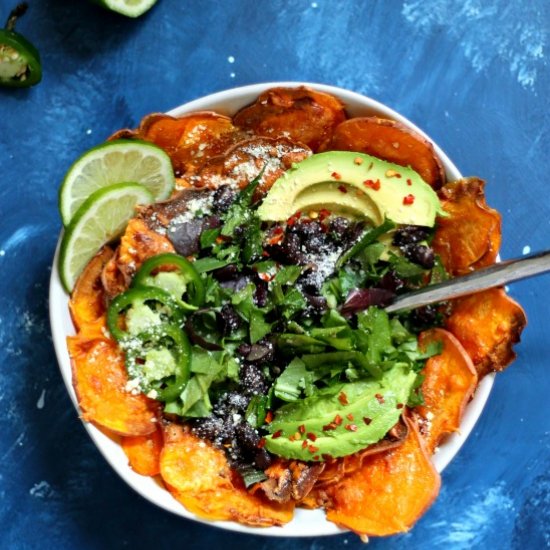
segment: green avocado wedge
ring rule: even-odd
[[[285,221],[297,212],[325,209],[337,214],[369,219],[374,225],[379,225],[387,218],[398,224],[412,224],[433,227],[437,215],[442,214],[440,202],[434,190],[413,169],[388,162],[366,154],[343,151],[332,151],[313,155],[296,164],[275,182],[258,209],[258,216],[264,221]]]
[[[270,452],[285,458],[309,461],[314,460],[323,460],[329,456],[333,458],[349,455],[379,441],[397,422],[403,411],[416,378],[416,373],[407,368],[396,366],[384,373],[382,379],[353,382],[341,384],[336,391],[328,395],[318,394],[297,402],[287,404],[279,409],[269,427],[270,435],[266,437],[265,448]]]

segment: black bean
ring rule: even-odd
[[[401,247],[406,258],[426,269],[430,269],[434,267],[435,261],[435,255],[433,249],[425,245],[419,244],[412,244]]]
[[[223,334],[227,336],[237,330],[241,325],[241,319],[234,308],[230,304],[225,304],[222,308],[220,314],[222,321],[222,328]]]
[[[217,212],[222,213],[226,212],[234,201],[236,196],[235,191],[231,187],[227,185],[223,185],[216,190],[214,194],[213,201],[213,209]]]
[[[393,244],[397,246],[401,246],[420,242],[426,240],[429,236],[432,230],[428,227],[413,225],[408,225],[396,230],[393,240]]]

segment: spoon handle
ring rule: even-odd
[[[550,271],[550,251],[546,251],[521,258],[497,263],[489,267],[478,270],[466,275],[455,278],[397,297],[390,305],[385,308],[387,312],[394,312],[413,309],[434,303],[447,300],[482,291],[491,288],[501,286],[522,279],[545,273]]]

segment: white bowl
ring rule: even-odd
[[[326,520],[323,510],[297,509],[293,521],[281,527],[253,528],[233,522],[208,522],[187,511],[156,479],[141,476],[132,470],[120,445],[108,437],[91,424],[85,422],[84,426],[97,447],[112,467],[128,485],[149,501],[179,516],[234,531],[271,536],[316,536],[336,534],[344,531]],[[343,89],[326,85],[296,82],[274,82],[245,86],[216,93],[187,103],[172,110],[169,114],[179,116],[192,111],[210,110],[229,115],[236,113],[239,109],[253,102],[263,91],[276,86],[296,87],[303,85],[331,94],[342,100],[350,116],[375,115],[400,121],[431,140],[425,133],[404,117],[386,106],[368,97]],[[65,384],[75,407],[79,410],[72,382],[71,366],[65,340],[67,336],[75,333],[68,309],[68,296],[61,285],[58,267],[59,242],[53,263],[50,285],[49,307],[53,340],[58,361]],[[447,438],[432,459],[437,469],[440,473],[459,451],[481,414],[493,385],[494,375],[488,375],[481,382],[472,400],[465,409],[460,431]],[[434,143],[435,149],[445,168],[449,180],[454,180],[462,177],[457,168],[439,147]]]

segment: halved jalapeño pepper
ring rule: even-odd
[[[21,35],[14,30],[17,19],[25,13],[27,8],[27,4],[20,4],[10,13],[5,28],[0,30],[0,85],[12,87],[28,87],[38,83],[41,79],[42,75],[42,71],[39,54],[35,47]]]
[[[152,257],[145,261],[133,279],[132,288],[137,288],[141,286],[156,287],[163,289],[174,297],[182,308],[189,310],[195,310],[204,302],[205,296],[204,284],[198,272],[186,258],[172,253],[166,253]]]
[[[126,363],[129,377],[141,381],[141,388],[143,392],[155,391],[155,399],[162,401],[170,401],[178,398],[184,389],[190,377],[191,347],[189,340],[180,327],[172,324],[165,323],[152,327],[136,336],[123,341],[122,346],[126,353]],[[170,360],[166,360],[166,355],[170,356]]]
[[[118,342],[161,324],[166,323],[183,326],[184,311],[178,301],[174,299],[172,295],[160,288],[143,286],[132,288],[116,297],[109,306],[107,313],[107,326],[113,336]]]

